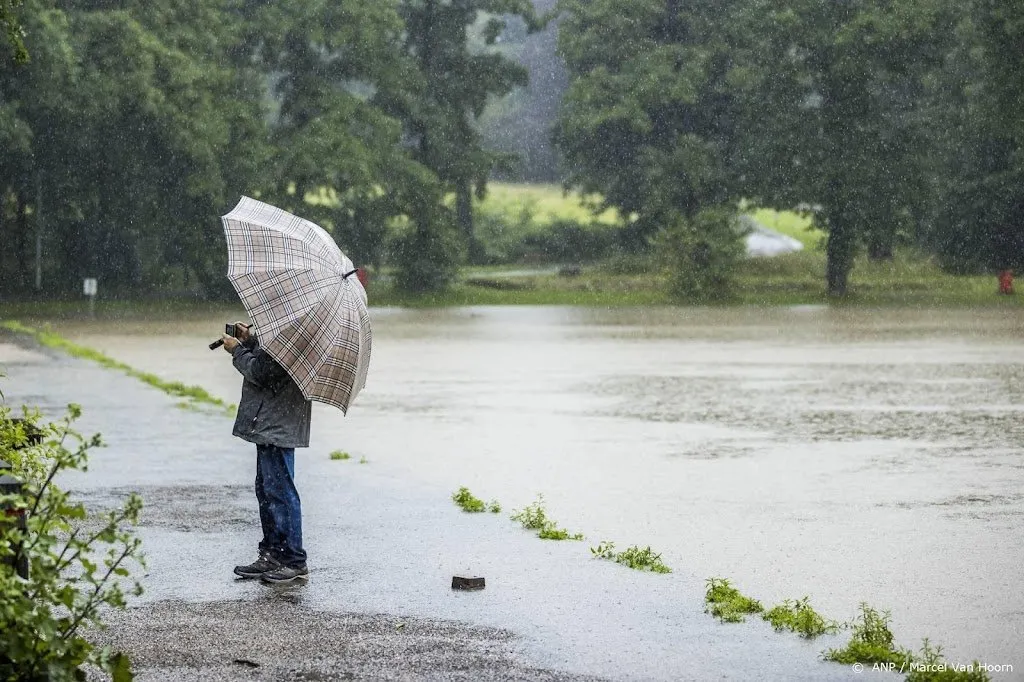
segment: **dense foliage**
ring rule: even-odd
[[[1021,80],[1024,8],[1002,0],[854,0],[837,4],[806,0],[727,0],[710,4],[674,0],[560,0],[555,22],[539,15],[553,0],[353,0],[274,3],[263,0],[86,0],[6,0],[0,4],[0,296],[77,292],[82,277],[98,277],[105,295],[182,294],[212,297],[231,293],[223,275],[226,258],[218,219],[243,194],[259,196],[325,225],[357,263],[398,268],[397,284],[414,292],[444,288],[461,262],[520,257],[530,249],[495,251],[479,234],[472,201],[511,159],[483,142],[502,138],[495,126],[523,136],[546,128],[509,103],[531,74],[545,74],[536,45],[551,43],[529,43],[531,31],[557,25],[561,63],[548,64],[553,80],[536,93],[549,113],[564,91],[554,137],[562,156],[562,179],[569,186],[597,194],[622,217],[613,245],[569,227],[551,241],[552,258],[574,260],[649,249],[652,236],[710,210],[748,204],[807,211],[828,234],[826,284],[831,294],[843,295],[856,253],[884,260],[903,244],[933,252],[952,271],[976,271],[1024,266],[1024,237],[1018,220],[1024,207],[1024,104]],[[551,164],[538,158],[541,142],[503,139],[501,148],[528,150],[523,162]],[[571,245],[586,236],[587,252],[574,259]]]
[[[1018,4],[989,0],[958,4],[940,0],[855,0],[839,3],[796,0],[742,0],[697,4],[674,0],[563,0],[562,49],[572,81],[559,122],[558,141],[567,158],[569,182],[602,194],[610,205],[639,218],[633,225],[641,237],[664,225],[666,209],[692,216],[702,209],[743,199],[776,208],[812,210],[818,226],[828,231],[826,283],[830,294],[844,294],[855,253],[864,246],[873,258],[890,258],[896,243],[915,243],[938,251],[948,263],[964,268],[1021,266],[1024,250],[1021,216],[1022,126],[1020,44],[1024,13]]]
[[[16,11],[22,0],[1,0],[0,5],[0,40],[5,40],[9,43],[8,47],[15,63],[25,63],[28,59],[28,54],[24,44],[23,31],[17,18]]]

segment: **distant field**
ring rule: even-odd
[[[540,227],[559,221],[569,221],[585,224],[613,225],[619,223],[619,214],[613,209],[609,209],[596,216],[588,205],[597,203],[599,197],[590,197],[588,201],[577,193],[565,193],[560,186],[551,184],[527,184],[489,183],[487,196],[483,201],[475,203],[478,213],[483,216],[502,215],[514,223],[526,218],[531,226]],[[810,228],[811,218],[791,211],[777,211],[770,209],[758,209],[749,214],[768,228],[798,239],[808,248],[815,248],[825,234],[820,230]]]
[[[484,200],[473,200],[477,221],[485,226],[497,224],[502,226],[502,238],[509,239],[539,232],[555,223],[574,223],[581,226],[610,227],[620,223],[619,214],[614,208],[595,213],[600,198],[596,196],[585,197],[576,192],[566,192],[557,184],[520,184],[491,182]],[[770,209],[758,209],[749,214],[768,228],[798,239],[808,248],[818,247],[824,234],[821,230],[810,228],[810,217],[790,211],[777,211]],[[321,188],[318,192],[306,194],[306,202],[315,205],[334,205],[337,201],[337,193],[329,188]]]
[[[825,256],[819,249],[769,258],[748,259],[739,268],[732,294],[713,305],[835,305],[901,307],[1017,307],[1024,304],[1024,295],[999,296],[995,276],[955,276],[945,273],[926,260],[909,254],[901,254],[891,263],[873,263],[861,258],[851,275],[849,296],[839,301],[826,296],[824,278]],[[370,287],[371,304],[384,306],[513,305],[540,305],[545,304],[610,306],[687,304],[672,299],[668,294],[664,275],[638,264],[636,272],[626,274],[610,271],[604,264],[586,265],[578,276],[564,276],[546,270],[509,272],[507,267],[477,267],[465,270],[462,279],[447,292],[425,296],[409,296],[394,291],[384,281]]]
[[[480,214],[484,216],[502,215],[514,222],[526,220],[534,226],[540,227],[561,221],[569,221],[584,224],[596,223],[610,225],[618,223],[618,213],[613,209],[609,209],[596,216],[589,206],[586,199],[577,193],[565,193],[559,185],[528,184],[489,183],[487,197],[481,202],[477,202],[476,207]],[[592,197],[590,202],[597,203],[598,197]]]
[[[750,214],[753,218],[766,227],[775,231],[792,237],[802,242],[807,249],[818,248],[826,234],[818,228],[811,229],[811,217],[791,211],[776,211],[772,209],[757,209]]]

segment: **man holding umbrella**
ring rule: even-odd
[[[294,483],[294,450],[309,446],[311,406],[287,372],[260,347],[246,324],[236,323],[236,337],[224,335],[223,348],[233,356],[233,364],[243,377],[242,391],[232,435],[256,444],[257,454],[255,486],[263,537],[259,544],[259,557],[252,564],[234,567],[234,573],[243,578],[260,578],[266,582],[279,583],[308,578],[306,554],[302,546],[301,513],[300,498]]]
[[[341,252],[331,235],[318,225],[255,199],[243,196],[236,207],[222,219],[228,246],[228,277],[259,333],[257,341],[246,325],[235,325],[235,337],[228,335],[222,340],[244,380],[234,434],[257,445],[256,489],[264,535],[259,545],[260,555],[255,563],[234,568],[237,575],[249,578],[259,577],[269,584],[307,578],[306,554],[302,547],[300,500],[294,484],[294,448],[309,446],[311,399],[334,406],[346,413],[367,380],[372,340],[366,292],[350,259]]]

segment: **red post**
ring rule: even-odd
[[[999,294],[1006,295],[1011,295],[1014,293],[1013,284],[1013,274],[1012,270],[1003,270],[998,274],[999,286]]]
[[[356,272],[357,278],[364,288],[366,288],[368,284],[369,278],[368,274],[365,268],[359,267]]]

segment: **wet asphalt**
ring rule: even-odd
[[[703,613],[703,579],[678,565],[670,576],[642,573],[592,558],[585,543],[542,541],[513,525],[504,514],[464,514],[451,503],[448,490],[374,470],[374,464],[297,458],[297,482],[303,501],[305,545],[310,557],[311,580],[305,585],[274,587],[235,579],[230,569],[253,558],[260,529],[253,492],[254,447],[230,436],[231,418],[221,412],[180,409],[172,397],[122,374],[26,344],[26,339],[0,335],[0,361],[7,375],[2,387],[8,404],[31,404],[56,417],[71,401],[83,405],[82,433],[102,432],[106,446],[93,452],[88,472],[68,475],[61,482],[96,511],[116,506],[128,491],[138,491],[147,502],[139,530],[147,558],[143,596],[132,600],[128,611],[108,613],[109,629],[96,637],[130,654],[140,680],[340,680],[344,679],[533,680],[864,680],[896,677],[821,661],[822,650],[844,645],[845,635],[807,642],[791,634],[776,633],[760,619],[724,626]],[[488,587],[480,592],[455,592],[449,587],[454,574],[484,575]]]

